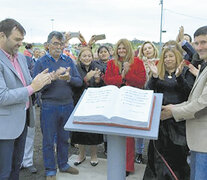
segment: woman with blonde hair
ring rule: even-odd
[[[178,48],[170,47],[172,46],[168,46],[163,49],[163,54],[162,52],[160,60],[157,65],[158,75],[159,79],[164,80],[164,77],[166,73],[170,75],[168,77],[169,79],[172,75],[172,73],[175,73],[176,68],[181,64],[182,66],[185,65],[183,61],[182,55],[180,53],[177,49]],[[167,53],[171,53],[169,54],[169,58],[173,56],[174,55],[175,60],[173,64],[171,66],[168,64],[171,64],[167,62],[167,58],[166,55]],[[183,64],[180,63],[182,62]]]
[[[157,47],[150,41],[146,41],[141,45],[138,56],[141,60],[142,59],[145,57],[148,59],[158,59],[159,53]]]
[[[139,51],[138,56],[143,62],[145,67],[146,73],[146,77],[147,79],[146,84],[150,76],[150,69],[148,65],[147,61],[151,61],[156,64],[157,63],[159,59],[158,58],[158,50],[154,44],[150,41],[145,41],[140,47]],[[139,164],[143,162],[142,153],[143,155],[144,147],[144,139],[142,138],[137,138],[136,141],[136,153],[135,162],[137,162]]]
[[[138,56],[144,63],[145,68],[147,77],[147,81],[149,79],[150,73],[150,69],[149,69],[147,61],[152,61],[156,64],[159,59],[158,56],[159,56],[158,49],[156,47],[153,43],[149,41],[146,41],[141,45]]]
[[[131,86],[139,88],[143,88],[146,80],[146,74],[145,69],[143,63],[139,58],[135,57],[134,56],[134,52],[132,48],[131,43],[126,39],[122,39],[117,42],[117,43],[115,47],[114,55],[114,59],[107,62],[107,66],[105,74],[104,81],[106,85],[115,85],[119,87],[124,86]],[[127,136],[126,145],[126,176],[128,176],[130,172],[134,172],[134,138],[128,137]]]
[[[97,87],[101,86],[101,72],[96,65],[93,60],[93,54],[91,48],[87,47],[83,47],[80,51],[77,61],[77,68],[83,80],[83,84],[81,87],[73,89],[74,93],[74,104],[76,105],[84,90],[88,88],[89,87]],[[103,141],[103,136],[102,134],[98,134],[82,132],[74,132],[72,133],[71,142],[73,144],[78,144],[79,151],[78,160],[73,164],[77,166],[87,159],[86,158],[85,151],[85,146],[88,144],[91,150],[91,159],[90,164],[95,167],[98,163],[97,154],[97,145],[102,143]]]
[[[180,53],[182,57],[184,51],[183,50],[180,44],[178,43],[174,40],[170,40],[166,42],[165,42],[162,47],[162,50],[169,47],[174,48],[176,48]]]
[[[185,121],[180,122],[176,122],[173,117],[165,120],[161,117],[160,125],[159,130],[158,140],[150,140],[148,151],[148,160],[144,175],[144,180],[149,180],[153,179],[160,180],[172,180],[177,179],[188,180],[190,173],[190,169],[187,161],[188,149],[186,141],[185,130]],[[149,80],[147,84],[147,88],[153,90],[158,93],[163,93],[163,105],[180,103],[187,100],[189,94],[193,85],[194,81],[193,75],[189,72],[189,68],[185,66],[185,62],[182,57],[182,56],[177,48],[170,46],[164,46],[160,59],[157,65],[148,61],[152,76]]]
[[[135,57],[134,58],[134,53],[130,42],[126,39],[120,39],[117,43],[115,47],[114,58],[113,60],[108,61],[104,80],[106,84],[111,84],[116,85],[120,87],[124,85],[128,85],[136,87],[143,88],[143,83],[145,83],[146,79],[146,75],[142,73],[146,72],[145,71],[143,64],[143,63],[139,58]]]

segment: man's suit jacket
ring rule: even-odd
[[[0,139],[15,139],[20,136],[25,126],[26,120],[26,102],[29,101],[29,94],[27,88],[23,84],[17,72],[9,60],[4,53],[0,49]],[[32,79],[29,72],[25,56],[19,53],[18,54],[18,60],[27,85],[31,84]],[[29,113],[30,116],[29,121],[29,125],[34,127],[34,108],[30,104]]]
[[[186,120],[186,129],[187,143],[190,149],[191,150],[199,152],[203,152],[207,153],[207,100],[207,66],[197,78],[192,89],[188,99],[187,101],[177,105],[176,106],[172,108],[172,113],[176,121],[179,121]]]

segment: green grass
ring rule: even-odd
[[[44,46],[42,45],[35,45],[34,44],[33,49],[36,48],[44,49]],[[25,46],[23,45],[19,48],[19,52],[23,53],[25,49]]]

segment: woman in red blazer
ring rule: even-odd
[[[122,39],[117,42],[117,43],[115,47],[114,58],[114,60],[112,60],[108,61],[104,79],[106,85],[115,85],[119,87],[127,85],[127,86],[131,86],[139,88],[143,88],[146,81],[146,72],[142,61],[138,57],[134,57],[134,52],[132,48],[131,43],[126,39]],[[128,176],[130,172],[134,172],[134,138],[128,137],[127,136],[126,144],[127,148],[126,149],[126,176]]]

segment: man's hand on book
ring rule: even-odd
[[[166,120],[173,117],[171,109],[172,109],[173,105],[171,104],[170,104],[166,106],[162,106],[161,117],[159,118],[163,121],[164,120]]]

